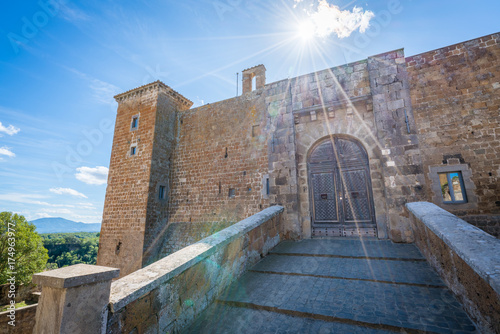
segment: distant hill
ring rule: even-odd
[[[36,231],[41,234],[46,233],[61,233],[84,232],[100,232],[101,227],[101,223],[86,223],[76,222],[62,218],[42,218],[31,221],[37,228]]]

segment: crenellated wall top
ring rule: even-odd
[[[145,94],[149,94],[155,92],[167,95],[175,101],[181,106],[183,110],[189,109],[193,104],[193,102],[183,96],[164,83],[158,80],[158,81],[153,82],[136,88],[114,96],[115,100],[119,103],[121,103],[127,100],[136,98]]]

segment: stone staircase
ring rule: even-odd
[[[395,333],[476,333],[475,327],[459,303],[413,244],[395,244],[387,240],[338,238],[334,239],[311,239],[298,242],[288,241],[282,242],[266,257],[226,290],[184,333]]]

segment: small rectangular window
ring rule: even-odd
[[[159,187],[159,198],[160,200],[164,200],[166,195],[166,187],[161,185]]]
[[[135,116],[133,116],[132,119],[131,126],[131,130],[134,130],[138,128],[138,120],[139,116],[137,115]]]
[[[136,154],[136,146],[132,146],[130,149],[130,155],[132,156]]]
[[[235,196],[235,190],[234,188],[230,188],[229,190],[228,197],[230,198],[234,198]]]
[[[448,172],[446,173],[439,173],[439,178],[443,200],[444,203],[467,203],[466,195],[461,172]]]

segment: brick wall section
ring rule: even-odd
[[[223,221],[219,222],[212,222],[214,223],[204,222],[178,223],[169,223],[166,232],[162,238],[161,253],[161,257],[167,256],[181,249],[197,242],[233,224],[233,222],[227,221]]]
[[[160,82],[156,82],[116,96],[119,103],[117,114],[109,172],[97,263],[103,266],[117,267],[121,269],[120,275],[123,276],[142,267],[143,263],[143,252],[150,242],[149,231],[147,242],[144,242],[146,227],[157,232],[153,225],[157,222],[151,203],[150,197],[157,193],[151,191],[154,186],[151,182],[151,165],[158,169],[161,156],[161,149],[164,145],[159,135],[158,128],[164,130],[166,126],[161,114],[170,108],[161,108],[157,110],[159,95],[164,94],[171,96],[174,101],[183,101],[184,105],[179,107],[189,108],[190,103],[165,85]],[[139,115],[138,128],[131,132],[131,123],[133,115]],[[131,145],[137,145],[136,154],[131,157],[130,152]],[[154,146],[159,146],[160,150],[154,151]],[[165,170],[160,168],[159,172]]]
[[[385,180],[385,198],[388,211],[388,223],[389,237],[396,242],[409,242],[413,241],[412,233],[404,206],[409,201],[417,201],[425,199],[424,187],[425,183],[417,133],[411,104],[408,77],[403,50],[396,50],[368,58],[368,67],[377,135],[379,143],[386,152],[382,166],[383,175]]]
[[[177,147],[173,159],[173,181],[170,197],[169,222],[196,222],[236,222],[260,211],[269,205],[269,201],[262,194],[264,177],[267,173],[267,144],[265,138],[264,99],[260,90],[235,98],[204,106],[180,113],[178,122],[179,130]],[[234,189],[234,197],[229,196],[230,189]]]
[[[420,147],[422,152],[424,168],[428,183],[432,182],[429,173],[429,167],[463,164],[469,167],[471,173],[470,186],[467,192],[469,203],[464,205],[450,204],[443,204],[440,196],[428,188],[428,198],[446,210],[462,217],[466,220],[481,227],[478,215],[490,215],[486,220],[490,225],[499,223],[500,203],[500,88],[500,35],[498,33],[406,58],[411,87],[411,98],[416,121],[419,128]],[[467,219],[469,215],[477,217]]]
[[[169,198],[168,193],[173,184],[173,161],[175,152],[177,136],[177,119],[178,113],[188,109],[189,106],[167,94],[159,94],[157,101],[154,142],[151,166],[146,224],[143,250],[144,254],[143,262],[142,266],[152,263],[162,257],[162,244],[168,224],[168,208]],[[159,199],[159,187],[164,185],[166,194],[164,199]]]
[[[500,238],[500,215],[468,215],[462,218],[469,223],[494,236]]]

